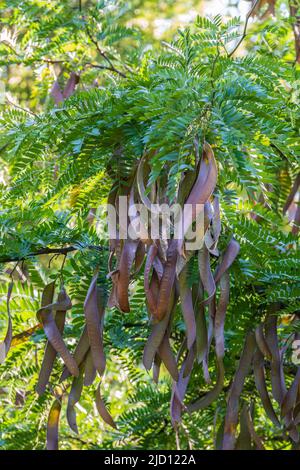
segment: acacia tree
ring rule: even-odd
[[[7,99],[1,114],[1,280],[3,341],[1,345],[1,438],[4,448],[57,448],[59,439],[61,448],[184,448],[257,449],[297,448],[299,444],[300,402],[298,356],[294,349],[299,335],[299,254],[297,240],[300,213],[297,202],[299,183],[299,76],[294,4],[290,16],[269,17],[253,26],[251,36],[247,35],[250,16],[265,16],[263,8],[272,11],[273,5],[252,4],[243,26],[238,18],[198,18],[192,26],[178,31],[173,40],[149,51],[149,37],[127,25],[131,10],[113,2],[41,2],[6,2],[2,23],[1,63],[6,65]],[[106,239],[98,227],[102,219],[96,208],[108,201],[118,209],[118,196],[125,196],[130,206],[139,201],[151,214],[154,200],[160,217],[163,203],[204,204],[204,235],[199,250],[187,250],[184,231],[182,240],[142,237],[135,240]],[[239,56],[239,48],[246,45],[249,53]],[[103,420],[100,431],[96,410]]]

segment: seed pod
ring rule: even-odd
[[[168,304],[168,311],[164,318],[158,322],[153,324],[151,330],[150,336],[148,338],[144,348],[143,359],[143,363],[146,369],[146,370],[150,370],[152,366],[153,361],[158,348],[162,341],[166,331],[172,311],[175,305],[175,299],[174,288],[170,294]]]
[[[248,374],[252,360],[256,344],[254,334],[248,333],[246,337],[243,351],[240,358],[239,364],[229,391],[227,403],[227,409],[226,413],[224,431],[223,450],[233,450],[235,445],[235,433],[238,421],[239,402],[239,398],[241,394],[247,374]]]
[[[273,395],[276,401],[281,405],[285,394],[286,390],[283,372],[282,365],[278,343],[277,330],[277,317],[274,310],[272,306],[266,321],[266,340],[267,344],[272,356],[271,363],[271,382]]]
[[[124,244],[120,261],[118,269],[119,273],[117,284],[117,294],[118,304],[121,311],[126,313],[130,312],[130,309],[128,297],[128,291],[130,279],[130,273],[135,257],[139,241],[126,240]]]
[[[151,315],[155,316],[157,308],[157,297],[155,297],[153,292],[150,286],[149,278],[151,269],[153,265],[154,260],[157,254],[158,249],[156,245],[151,245],[149,248],[147,255],[144,273],[144,288],[147,301],[147,303]]]
[[[101,320],[104,314],[104,306],[99,306],[99,294],[97,290],[97,284],[98,272],[92,279],[84,304],[84,311],[89,341],[94,364],[96,369],[100,375],[103,375],[105,368],[106,363],[104,350],[103,345],[102,331]]]
[[[253,365],[254,369],[254,375],[256,387],[260,396],[264,409],[267,415],[274,425],[279,427],[280,423],[277,417],[273,407],[267,390],[266,383],[264,365],[264,357],[260,350],[257,349],[254,355]]]
[[[300,367],[298,367],[295,377],[289,389],[286,393],[283,400],[281,407],[281,416],[283,417],[287,416],[289,412],[293,410],[296,404],[297,394],[299,388],[300,380]]]
[[[218,305],[216,311],[214,326],[215,338],[216,355],[221,358],[224,357],[224,329],[225,317],[227,309],[229,302],[230,280],[229,273],[225,272],[222,276],[220,280],[220,296]]]
[[[167,332],[158,348],[158,354],[162,360],[164,364],[174,381],[178,381],[178,371],[176,361],[171,348],[169,340],[169,336]]]
[[[203,303],[203,288],[201,280],[198,285],[193,285],[193,300],[195,313],[196,331],[196,343],[197,359],[198,363],[201,363],[206,355],[208,347],[208,335],[205,314],[205,309]]]
[[[160,284],[160,288],[157,306],[156,316],[159,320],[163,319],[167,312],[168,308],[168,303],[171,291],[175,280],[176,272],[176,266],[177,256],[178,256],[176,243],[177,241],[173,239],[170,242],[167,252],[167,258],[162,278]]]
[[[49,413],[47,427],[47,441],[46,446],[47,450],[58,450],[58,443],[59,421],[61,409],[61,401],[62,397],[59,399],[55,399],[55,400],[52,405]]]
[[[196,326],[195,315],[193,305],[192,292],[188,285],[187,280],[187,266],[185,266],[181,273],[179,277],[179,290],[181,301],[181,305],[186,328],[187,344],[188,350],[192,347],[196,339]]]
[[[80,372],[79,376],[74,378],[72,384],[68,399],[67,412],[67,420],[70,427],[76,434],[79,434],[77,425],[76,416],[75,406],[79,401],[81,396],[83,385],[83,373],[84,369],[82,365],[80,368]]]
[[[85,325],[80,338],[74,352],[73,356],[75,360],[77,365],[80,366],[82,363],[90,347],[87,329],[86,325]],[[60,382],[62,382],[71,375],[67,368],[65,366],[64,369],[60,378]]]
[[[217,378],[215,386],[208,392],[202,397],[187,406],[188,412],[193,412],[207,407],[218,397],[221,392],[223,388],[224,382],[224,368],[223,361],[219,358],[217,358]]]
[[[182,255],[182,249],[184,238],[190,227],[193,221],[195,221],[202,209],[202,205],[206,203],[213,192],[215,188],[217,180],[217,164],[211,146],[205,142],[203,148],[203,152],[197,178],[185,203],[183,217],[182,215],[179,223],[182,227],[182,238],[178,242],[178,253]]]
[[[78,376],[79,372],[77,365],[74,359],[68,349],[63,340],[60,332],[54,320],[52,312],[52,307],[55,307],[59,309],[65,309],[70,308],[67,303],[67,301],[65,301],[60,304],[48,304],[43,306],[44,301],[52,295],[53,297],[54,284],[52,283],[46,286],[44,290],[42,301],[42,307],[38,310],[37,315],[38,319],[42,322],[45,333],[49,341],[53,347],[61,356],[65,364],[73,376]],[[49,367],[49,364],[46,365]]]
[[[251,440],[251,434],[249,430],[248,421],[248,408],[245,402],[241,411],[240,416],[240,432],[236,443],[235,450],[250,450],[252,449]]]
[[[257,345],[263,355],[269,359],[273,358],[272,357],[272,356],[265,338],[264,335],[263,326],[262,322],[255,330],[255,336]]]
[[[86,356],[85,360],[84,379],[84,386],[90,386],[94,381],[96,377],[96,371],[93,360],[92,354],[90,350],[89,350]]]
[[[240,250],[240,246],[238,242],[233,238],[232,238],[228,245],[220,263],[217,268],[214,275],[215,283],[218,283],[225,271],[227,271],[237,256]]]
[[[5,360],[10,348],[12,340],[12,323],[10,309],[10,300],[12,292],[13,286],[13,282],[11,282],[8,287],[7,299],[6,304],[7,306],[8,324],[6,335],[4,341],[0,343],[0,364],[2,364]]]
[[[210,256],[206,246],[203,246],[201,250],[199,250],[198,257],[199,275],[204,288],[208,295],[208,297],[204,302],[204,306],[210,303],[212,299],[215,294],[216,288],[215,281],[211,271],[210,262]]]
[[[159,380],[160,369],[161,363],[162,362],[161,359],[158,354],[155,354],[153,365],[153,381],[157,384]]]
[[[45,391],[46,387],[48,383],[57,353],[56,349],[52,345],[49,340],[47,342],[44,355],[39,375],[38,382],[36,389],[37,393],[41,396]],[[58,310],[55,315],[54,319],[57,327],[60,334],[62,334],[64,329],[66,313],[66,310]],[[58,303],[68,302],[69,299],[64,288],[63,287],[61,291],[58,295]]]
[[[103,421],[112,427],[116,429],[117,427],[113,419],[109,413],[101,396],[100,389],[100,383],[99,385],[96,392],[96,406],[100,416],[102,417]]]

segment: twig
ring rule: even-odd
[[[87,25],[86,26],[86,31],[88,36],[90,40],[95,46],[97,50],[101,56],[109,65],[110,70],[111,70],[118,74],[124,78],[126,78],[126,75],[122,72],[114,67],[113,63],[112,62],[106,54],[100,47],[97,41],[97,40],[94,39]]]
[[[33,112],[16,104],[11,101],[6,97],[6,101],[11,105],[18,109],[19,109],[25,112],[30,114],[35,117],[38,117],[37,114],[36,114]]]
[[[249,20],[259,1],[260,0],[255,0],[252,5],[246,16],[244,27],[242,35],[240,39],[236,45],[233,49],[228,55],[228,57],[231,57],[236,51],[237,50],[244,39],[246,37],[248,24]]]
[[[71,252],[82,249],[78,246],[75,246],[71,245],[71,246],[60,248],[48,248],[48,247],[29,253],[26,255],[22,257],[15,256],[9,257],[11,256],[4,256],[0,257],[0,263],[4,263],[24,260],[31,257],[48,254],[61,254],[65,255],[70,252]],[[105,247],[94,245],[90,245],[82,248],[87,248],[91,250],[96,250],[101,251],[106,248]]]

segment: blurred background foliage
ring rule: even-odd
[[[95,225],[87,220],[90,210],[105,199],[111,180],[103,166],[105,141],[98,147],[97,138],[103,127],[96,110],[110,105],[113,87],[121,83],[124,75],[142,87],[161,78],[167,69],[168,56],[162,57],[158,77],[152,77],[150,56],[155,57],[164,42],[171,42],[178,28],[183,28],[196,20],[197,15],[222,15],[226,20],[245,15],[252,2],[147,0],[118,1],[61,0],[1,1],[0,68],[5,91],[1,124],[6,132],[1,132],[0,175],[1,188],[0,229],[0,259],[26,256],[36,248],[74,244],[79,250],[69,255],[62,272],[74,306],[68,314],[65,336],[70,348],[74,347],[83,326],[82,306],[94,267],[100,262],[102,284],[108,293],[110,286],[106,276],[107,252],[86,249],[88,245],[101,245]],[[239,357],[245,331],[258,323],[265,312],[261,297],[271,301],[279,295],[289,300],[282,314],[282,341],[290,336],[291,324],[283,319],[299,309],[298,254],[285,254],[285,260],[270,254],[271,241],[285,247],[294,242],[288,221],[280,216],[291,182],[299,170],[297,160],[299,149],[299,68],[295,61],[295,43],[289,2],[260,2],[244,42],[236,53],[236,57],[248,57],[243,64],[251,77],[260,67],[261,79],[249,93],[244,106],[254,110],[260,99],[269,101],[262,93],[277,88],[263,117],[256,118],[266,125],[254,137],[251,129],[241,131],[230,110],[214,117],[221,141],[219,154],[221,160],[232,159],[230,166],[223,165],[220,183],[223,193],[223,217],[228,231],[234,227],[243,243],[239,262],[233,268],[231,291],[232,295],[226,326],[226,382],[220,399],[208,408],[190,416],[185,413],[179,433],[181,449],[213,449],[224,417],[226,394]],[[70,431],[63,412],[60,423],[60,449],[174,449],[178,446],[169,416],[170,380],[165,370],[156,386],[141,364],[143,346],[148,332],[148,317],[144,299],[142,279],[138,279],[132,288],[131,313],[124,316],[116,310],[106,312],[105,341],[108,363],[103,385],[105,399],[119,429],[112,431],[99,419],[94,403],[95,385],[86,388],[77,407],[79,437]],[[35,326],[42,288],[61,268],[63,256],[41,255],[19,263],[14,272],[15,284],[11,306],[15,339],[7,360],[0,366],[0,446],[4,449],[44,449],[46,425],[53,394],[63,363],[57,361],[48,392],[40,399],[34,391],[45,344],[45,334]],[[281,429],[275,430],[256,399],[253,377],[248,377],[243,398],[256,400],[255,417],[257,432],[264,436],[267,449],[290,449],[291,444]],[[255,214],[264,221],[259,230],[247,217],[254,207],[243,195],[266,193],[265,184],[275,184],[279,173],[273,168],[277,159],[282,184],[274,194],[268,194],[271,213],[261,204],[255,205]],[[244,131],[246,146],[250,137],[259,155],[268,155],[269,168],[258,160],[257,167],[244,165],[240,155],[232,150],[240,135]],[[80,77],[74,97],[56,113],[52,90],[55,82],[63,89],[72,72]],[[16,263],[1,263],[0,268],[0,331],[6,331],[6,299],[9,276]],[[193,399],[207,390],[199,365],[188,390],[188,399]],[[130,86],[115,122],[126,115],[126,106],[139,106],[135,86]],[[290,124],[280,126],[277,120],[268,122],[275,98]],[[178,310],[172,339],[174,350],[178,350],[184,326]],[[276,70],[286,81],[272,82],[270,69],[276,59]],[[236,92],[233,82],[226,86],[226,75],[221,90],[227,97]],[[241,34],[242,24],[227,46],[233,48]],[[226,124],[231,130],[232,142],[225,142]],[[264,287],[263,295],[253,289],[253,281]],[[180,71],[172,77],[183,88]],[[274,140],[284,159],[270,145],[270,139]],[[129,171],[133,162],[129,158],[122,171]],[[211,48],[207,45],[207,60],[211,67]],[[114,114],[107,107],[107,115],[114,125]],[[93,153],[93,168],[88,167],[88,156]],[[240,200],[237,212],[233,210],[232,201]],[[260,62],[251,64],[251,56],[260,56]],[[31,129],[31,120],[39,121],[39,127]],[[223,74],[221,61],[215,80]],[[146,115],[137,110],[138,119],[142,122]],[[36,330],[27,337],[21,334],[32,328]],[[163,139],[165,130],[158,127],[159,138]],[[209,80],[204,74],[204,95]],[[112,138],[105,127],[108,146]],[[178,99],[184,101],[187,96],[178,92]],[[211,362],[210,371],[214,380],[215,368]],[[286,278],[296,281],[286,286]],[[241,86],[236,72],[236,87]],[[56,153],[62,161],[57,166]],[[141,97],[141,107],[147,105]]]

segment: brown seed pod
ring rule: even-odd
[[[49,413],[47,427],[47,441],[46,446],[47,450],[58,450],[58,442],[59,434],[58,436],[59,428],[59,421],[61,409],[61,401],[62,397],[59,398],[61,399],[55,399],[55,400],[52,405]]]
[[[103,375],[106,363],[105,355],[103,346],[102,327],[101,320],[104,314],[104,305],[100,306],[99,303],[99,295],[97,287],[98,272],[93,276],[84,304],[84,311],[90,347],[94,365],[99,374]]]
[[[12,340],[12,323],[10,309],[10,302],[13,286],[13,282],[11,282],[8,287],[7,299],[6,303],[7,307],[8,321],[8,325],[6,335],[4,341],[0,343],[0,365],[4,362],[10,348]]]
[[[42,302],[42,307],[38,310],[37,315],[38,319],[42,324],[46,335],[53,348],[59,353],[70,372],[73,376],[78,376],[79,372],[77,365],[73,357],[69,351],[63,340],[60,332],[55,321],[53,316],[52,309],[55,308],[59,310],[65,310],[71,307],[71,304],[67,302],[69,298],[65,297],[61,303],[51,304],[51,303],[44,305],[47,298],[53,297],[54,283],[51,283],[46,286],[43,293]],[[47,364],[48,368],[52,364]]]
[[[96,392],[96,406],[99,413],[104,422],[111,426],[111,427],[115,428],[117,427],[113,419],[109,413],[101,396],[100,389],[100,383],[99,385]]]

